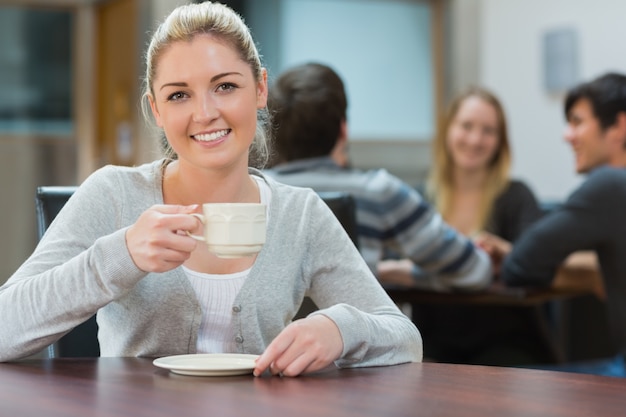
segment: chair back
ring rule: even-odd
[[[100,349],[97,336],[98,328],[95,315],[76,327],[47,348],[47,355],[51,357],[96,357],[100,356]],[[73,186],[39,186],[36,191],[36,210],[38,234],[40,239],[56,216],[75,191],[77,187]]]
[[[329,207],[342,225],[356,247],[359,248],[358,241],[356,215],[356,204],[353,196],[346,192],[316,192]],[[306,317],[309,314],[319,309],[309,297],[305,297],[300,308],[294,317],[294,320]]]
[[[359,248],[356,215],[356,204],[353,196],[346,192],[318,192],[318,194],[329,207],[342,225],[357,248]]]

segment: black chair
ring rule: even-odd
[[[96,357],[100,356],[100,349],[97,337],[98,327],[94,316],[76,327],[57,341],[48,347],[47,351],[48,357]],[[73,186],[42,186],[37,188],[36,195],[36,210],[38,231],[38,235],[40,239],[56,216],[77,188]]]
[[[318,194],[333,212],[346,231],[357,248],[359,248],[356,215],[356,204],[353,196],[346,192],[318,192]]]

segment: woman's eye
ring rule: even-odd
[[[230,91],[235,89],[238,87],[234,84],[232,83],[222,83],[224,84],[220,84],[217,88],[218,91]]]
[[[495,128],[489,127],[487,127],[483,129],[483,133],[486,135],[496,135],[497,131]]]
[[[176,92],[174,93],[169,95],[168,97],[168,101],[176,101],[181,99],[185,97],[185,94],[182,92]]]

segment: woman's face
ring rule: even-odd
[[[190,42],[182,41],[171,44],[158,59],[152,89],[154,96],[149,99],[158,126],[162,127],[171,146],[177,154],[181,165],[187,163],[199,168],[218,170],[248,167],[248,150],[254,138],[257,120],[257,109],[265,107],[267,99],[267,83],[265,71],[261,82],[257,81],[249,65],[243,61],[232,47],[208,35],[197,35]]]
[[[457,169],[469,171],[486,170],[498,150],[500,143],[498,116],[495,109],[491,104],[476,96],[470,96],[462,102],[448,129],[446,146]]]

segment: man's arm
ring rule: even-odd
[[[560,207],[537,222],[521,236],[515,244],[512,251],[504,260],[500,276],[508,285],[549,285],[556,275],[558,269],[569,255],[576,251],[593,250],[604,241],[611,228],[611,213],[615,209],[611,204],[611,176],[601,172],[600,175],[590,175],[589,179]]]
[[[606,300],[606,293],[600,268],[596,253],[592,251],[579,251],[571,254],[558,269],[551,287],[561,290],[578,291],[588,291],[594,293],[599,299]]]
[[[417,191],[398,181],[394,193],[387,190],[388,199],[393,202],[394,210],[385,212],[383,217],[385,225],[385,241],[390,243],[415,265],[409,270],[409,263],[383,263],[378,265],[378,276],[382,282],[405,283],[411,279],[414,286],[442,291],[457,290],[479,290],[489,285],[492,280],[491,262],[487,254],[466,237],[447,224],[433,207],[429,205]]]

